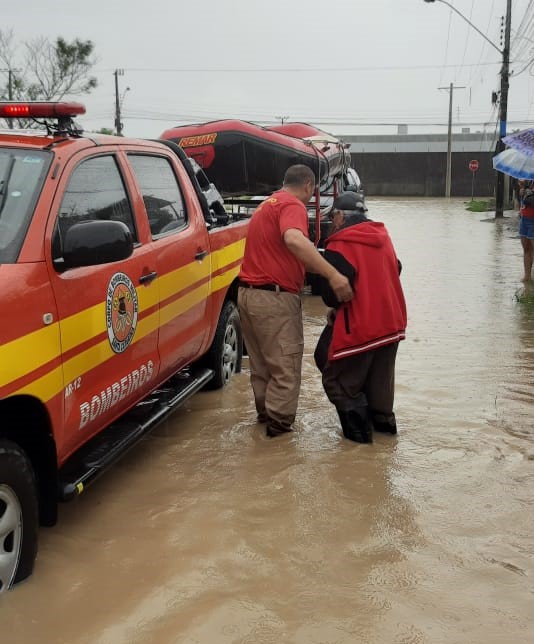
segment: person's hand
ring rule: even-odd
[[[349,281],[347,277],[336,271],[329,280],[330,285],[335,294],[338,301],[342,302],[346,302],[351,300],[353,296],[353,291]]]

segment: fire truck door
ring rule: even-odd
[[[140,188],[147,213],[157,264],[160,311],[159,348],[162,376],[170,375],[197,358],[210,327],[210,321],[207,308],[210,287],[211,261],[207,228],[192,186],[183,168],[166,155],[128,153],[128,160]]]
[[[158,292],[155,284],[143,284],[142,276],[156,269],[153,245],[137,243],[138,233],[130,198],[116,158],[113,154],[101,154],[71,161],[62,174],[52,209],[55,219],[51,240],[51,255],[60,254],[61,238],[73,223],[89,220],[104,219],[121,221],[129,227],[136,242],[132,256],[120,262],[74,268],[62,272],[50,270],[59,315],[65,389],[65,426],[64,449],[70,452],[119,415],[152,388],[160,366],[157,347],[159,316]]]

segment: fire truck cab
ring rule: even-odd
[[[176,144],[82,133],[73,119],[86,111],[79,103],[0,103],[0,118],[33,119],[43,124],[44,130],[0,130],[0,297],[2,317],[0,328],[0,593],[31,574],[37,550],[38,524],[52,525],[57,519],[57,502],[72,499],[156,424],[200,388],[223,386],[241,366],[242,340],[236,305],[238,271],[243,256],[248,220],[229,217],[213,184],[203,190],[198,180],[198,171]]]

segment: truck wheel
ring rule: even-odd
[[[38,525],[38,509],[36,488],[33,470],[29,461],[25,454],[14,442],[0,439],[0,593],[6,591],[14,584],[28,577],[32,572],[37,551]]]
[[[206,389],[218,389],[224,386],[234,374],[240,372],[243,352],[243,343],[240,319],[236,305],[228,300],[223,306],[212,345],[204,362],[207,367],[213,370],[215,375],[207,385]]]

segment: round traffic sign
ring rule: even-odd
[[[473,172],[476,172],[479,168],[479,164],[478,160],[471,160],[469,163],[469,170]]]

